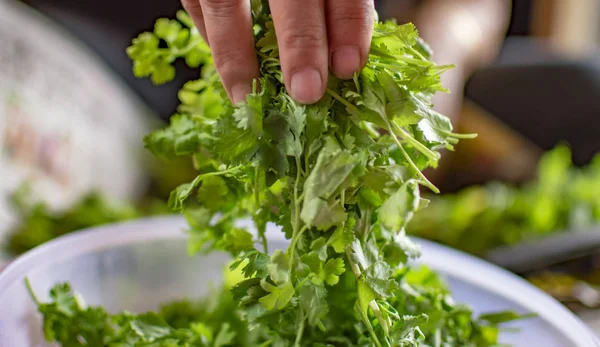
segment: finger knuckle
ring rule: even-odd
[[[317,27],[305,27],[297,26],[283,33],[282,38],[282,43],[285,48],[290,49],[313,49],[322,47],[326,41],[326,38],[322,29]]]
[[[244,60],[237,50],[222,50],[214,52],[214,59],[215,65],[220,74],[225,82],[237,73],[240,73],[245,67],[249,65],[247,61]]]
[[[335,7],[332,11],[332,15],[334,23],[334,27],[347,27],[354,28],[358,29],[371,23],[372,23],[373,11],[368,4],[365,3],[361,5],[344,5]]]
[[[199,0],[181,0],[181,3],[184,8],[189,12],[195,12],[199,10],[200,10],[200,4]]]
[[[241,5],[243,1],[237,0],[199,0],[203,8],[207,15],[213,16],[219,18],[226,18],[231,16],[238,12],[237,10]]]

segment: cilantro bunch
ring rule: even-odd
[[[229,103],[207,47],[185,13],[179,12],[176,20],[158,19],[154,31],[139,35],[128,50],[136,77],[149,77],[156,83],[166,83],[174,77],[173,61],[182,58],[192,67],[201,66],[202,79],[187,82],[179,93],[181,104],[170,125],[149,135],[145,140],[146,147],[160,158],[191,157],[199,175],[193,180],[176,188],[169,197],[169,207],[184,213],[189,222],[190,254],[225,250],[235,259],[229,271],[240,271],[244,277],[231,289],[236,315],[254,335],[253,346],[489,346],[497,344],[498,324],[517,317],[509,313],[474,318],[470,309],[454,303],[442,281],[428,269],[413,270],[407,262],[419,256],[420,250],[405,234],[405,227],[415,212],[428,204],[420,197],[419,184],[437,191],[421,171],[437,165],[441,149],[450,149],[462,136],[454,133],[449,119],[431,109],[433,93],[446,91],[440,83],[440,75],[452,66],[439,66],[430,61],[431,53],[412,24],[375,23],[369,60],[365,68],[349,82],[330,77],[326,95],[315,105],[300,105],[290,97],[283,83],[276,36],[266,0],[251,0],[257,54],[261,72],[245,102],[235,105]],[[277,224],[290,242],[287,249],[269,250],[266,229],[267,223]],[[146,344],[135,342],[131,346],[205,346],[196,339],[164,343],[162,337],[150,336]],[[239,227],[239,219],[252,218],[256,232]],[[131,323],[116,321],[119,328]],[[224,326],[230,322],[218,320]]]
[[[580,229],[596,225],[600,220],[600,155],[583,168],[573,167],[569,148],[561,145],[544,154],[538,166],[537,179],[522,186],[518,186],[499,182],[492,182],[486,185],[470,187],[456,193],[432,197],[428,213],[419,214],[413,219],[407,229],[409,233],[440,242],[456,248],[480,255],[496,247],[510,245],[545,237],[554,233]]]

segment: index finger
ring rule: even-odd
[[[215,65],[231,100],[235,103],[245,100],[246,95],[252,91],[252,80],[259,77],[258,63],[254,46],[254,40],[250,7],[250,0],[199,0],[202,10],[207,37],[213,54]]]

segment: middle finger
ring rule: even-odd
[[[270,0],[270,6],[279,46],[282,69],[285,84],[292,97],[300,103],[309,104],[317,102],[323,95],[327,84],[328,68],[328,51],[324,0]]]

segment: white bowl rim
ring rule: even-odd
[[[569,310],[551,297],[525,280],[510,272],[475,257],[423,239],[412,237],[425,251],[417,263],[423,263],[435,270],[440,271],[469,284],[495,294],[537,314],[554,328],[577,343],[577,346],[600,346],[597,338],[587,326]],[[65,235],[50,241],[20,256],[6,267],[0,274],[0,295],[18,280],[22,280],[23,276],[38,266],[41,259],[50,259],[54,262],[93,251],[103,249],[145,241],[178,238],[183,239],[188,236],[183,232],[187,226],[186,220],[181,216],[162,216],[139,219],[113,224],[104,225]],[[275,225],[268,225],[267,235],[270,240],[288,242]],[[239,222],[245,226],[252,227],[252,222],[248,220]],[[520,293],[515,298],[514,293]]]

